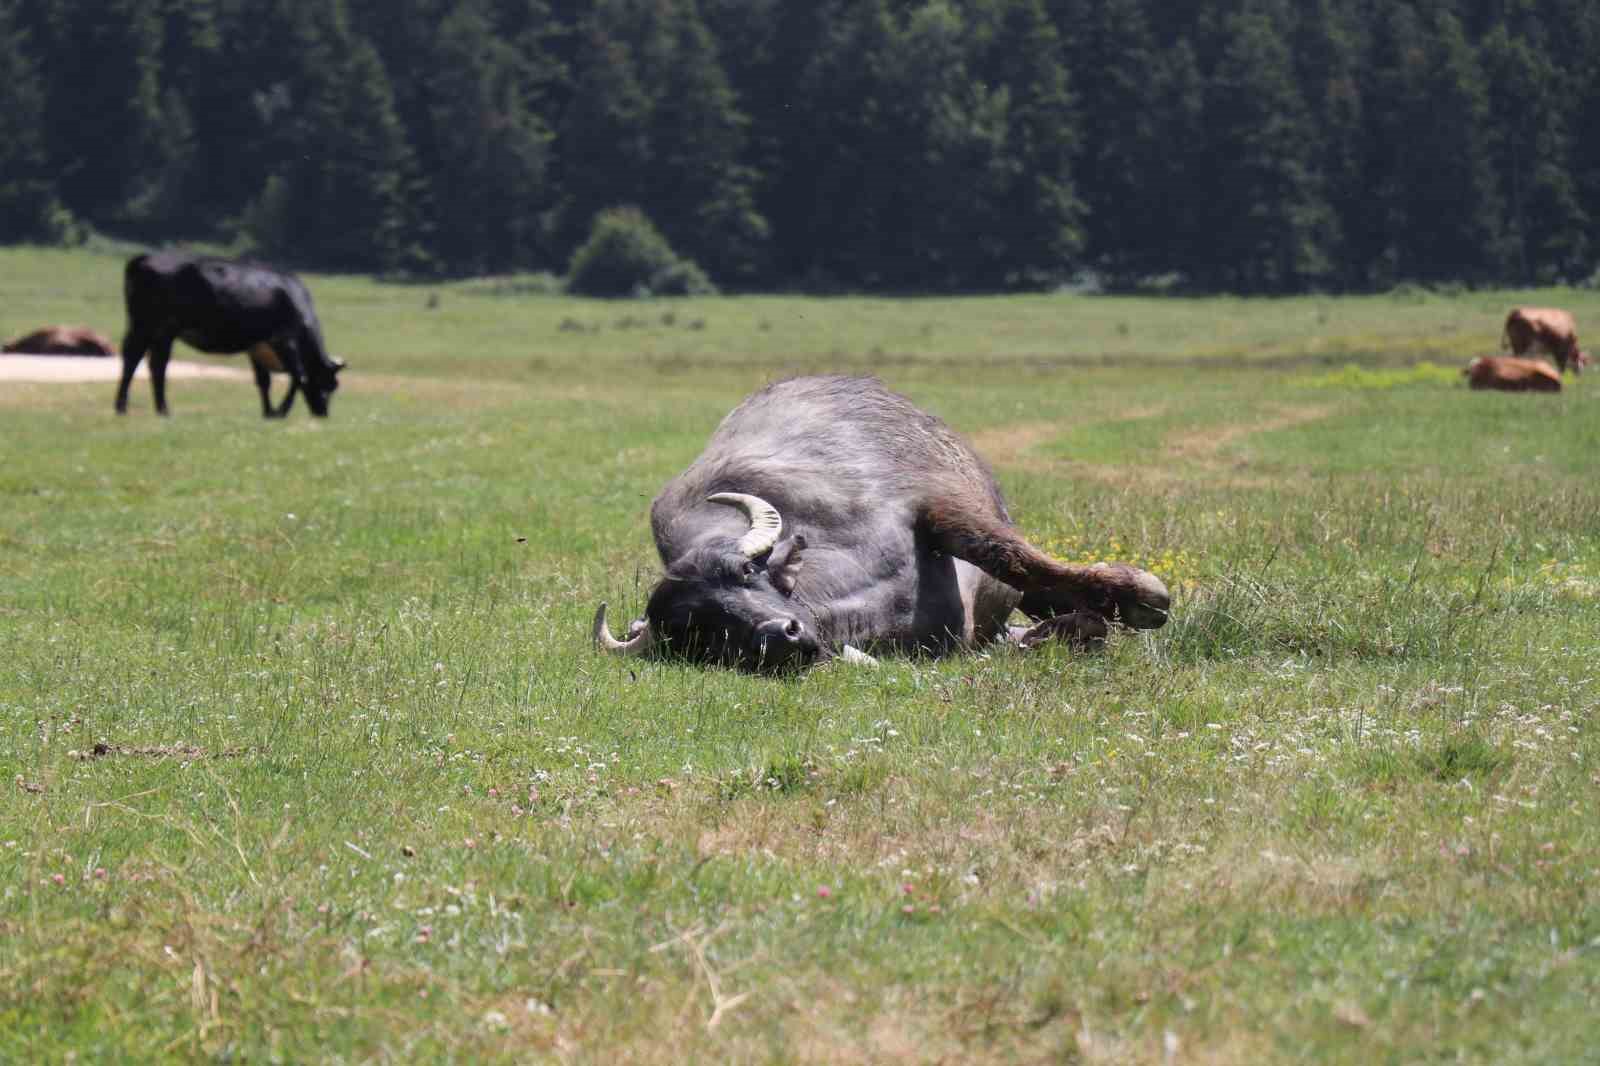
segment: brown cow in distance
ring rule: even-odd
[[[1534,308],[1522,307],[1513,309],[1508,315],[1503,332],[1502,348],[1509,348],[1514,355],[1522,356],[1535,349],[1542,349],[1553,357],[1559,369],[1564,372],[1570,365],[1574,374],[1581,373],[1582,367],[1590,361],[1588,355],[1579,349],[1573,316],[1565,310],[1550,308]]]
[[[48,354],[94,356],[110,356],[115,350],[108,338],[87,327],[63,325],[43,328],[10,341],[0,351],[21,354]]]
[[[1488,389],[1507,391],[1532,391],[1559,392],[1562,386],[1559,373],[1544,361],[1504,356],[1486,356],[1473,359],[1462,371],[1473,390]]]

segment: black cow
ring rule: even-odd
[[[328,355],[310,295],[297,277],[264,265],[179,252],[161,252],[133,257],[125,267],[125,296],[129,325],[122,346],[123,368],[115,404],[117,413],[126,413],[129,386],[141,358],[148,352],[156,412],[166,415],[165,378],[172,345],[178,339],[203,352],[221,354],[249,351],[265,417],[286,417],[297,391],[303,390],[313,415],[326,416],[330,394],[338,387],[337,373],[346,365]],[[291,383],[280,407],[274,408],[269,399],[270,371],[287,373]]]
[[[998,486],[986,464],[948,426],[872,378],[810,377],[775,383],[750,396],[721,422],[700,458],[665,487],[651,507],[652,531],[666,571],[624,641],[610,635],[603,603],[595,616],[593,639],[607,651],[628,655],[662,651],[757,669],[801,668],[851,645],[935,654],[1006,639],[1028,646],[1053,636],[1091,642],[1105,636],[1107,619],[1144,629],[1164,625],[1171,599],[1159,578],[1125,564],[1068,565],[1052,559],[1026,542],[1014,529]],[[1017,607],[1037,622],[1030,628],[1007,625]]]

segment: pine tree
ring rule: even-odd
[[[432,176],[434,247],[440,258],[452,270],[481,272],[537,265],[541,248],[540,216],[553,202],[546,175],[549,134],[530,105],[535,86],[522,56],[496,30],[484,3],[469,2],[459,5],[438,27],[428,83],[431,106],[430,144],[436,153],[428,162]]]
[[[1505,198],[1506,240],[1509,256],[1500,273],[1524,283],[1569,277],[1583,269],[1587,249],[1587,218],[1578,200],[1578,190],[1570,166],[1571,145],[1567,127],[1570,95],[1562,90],[1562,80],[1539,22],[1530,15],[1521,20],[1514,34],[1506,24],[1496,25],[1479,45],[1482,64],[1488,75],[1488,115],[1493,133],[1493,153]]]
[[[768,227],[753,203],[754,176],[741,160],[747,127],[717,57],[715,43],[692,0],[599,0],[591,17],[580,27],[572,81],[572,102],[561,122],[557,142],[565,200],[560,209],[560,231],[564,245],[574,247],[598,212],[612,206],[636,205],[661,229],[676,250],[702,264],[723,284],[740,284],[760,274]]]
[[[30,58],[27,35],[15,21],[11,0],[0,0],[0,69],[8,73],[0,82],[0,244],[41,239],[50,236],[54,198],[40,133],[45,107],[45,96]]]
[[[415,213],[407,198],[413,157],[395,110],[387,75],[375,48],[349,28],[341,0],[276,0],[263,40],[288,59],[284,80],[275,84],[270,94],[256,96],[268,144],[276,159],[250,212],[249,230],[265,251],[277,258],[335,269],[394,269],[407,266]]]
[[[180,104],[164,96],[161,75],[163,28],[161,8],[141,0],[44,0],[31,21],[47,80],[46,111],[43,126],[48,161],[66,205],[95,224],[124,228],[147,222],[151,204],[159,202],[164,192],[161,182],[181,180],[184,158],[192,152]]]
[[[996,0],[978,7],[973,72],[980,85],[1003,88],[1005,95],[1005,141],[999,153],[983,162],[985,171],[1001,177],[1001,189],[978,220],[966,284],[989,289],[1055,280],[1067,273],[1085,246],[1085,209],[1078,193],[1073,159],[1079,154],[1081,114],[1061,58],[1061,43],[1040,0]]]
[[[1161,116],[1151,104],[1151,85],[1156,49],[1142,0],[1071,0],[1058,6],[1057,20],[1067,38],[1069,62],[1081,100],[1081,151],[1076,170],[1079,188],[1090,209],[1085,225],[1092,259],[1115,278],[1160,270],[1171,234],[1153,227],[1152,206],[1167,190],[1152,186],[1153,168],[1167,146],[1160,144],[1157,129]]]
[[[1365,179],[1365,119],[1368,85],[1363,76],[1367,40],[1358,8],[1359,0],[1317,0],[1315,8],[1307,12],[1298,29],[1296,52],[1300,83],[1318,135],[1313,152],[1314,166],[1321,176],[1323,192],[1332,215],[1327,233],[1327,250],[1333,265],[1333,276],[1344,286],[1359,286],[1363,280],[1363,265],[1350,239],[1350,230],[1370,208],[1370,192]]]
[[[1209,197],[1212,261],[1207,272],[1219,284],[1253,292],[1286,292],[1316,283],[1330,271],[1328,253],[1332,216],[1323,197],[1314,159],[1315,137],[1308,108],[1301,97],[1287,44],[1274,20],[1265,13],[1246,12],[1230,16],[1225,23],[1228,43],[1210,83],[1207,100],[1210,165]]]

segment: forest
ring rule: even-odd
[[[1243,293],[1382,290],[1402,283],[1486,285],[1593,281],[1600,246],[1600,5],[1588,0],[129,0],[0,0],[0,243],[75,243],[97,233],[149,244],[196,241],[311,269],[418,278],[565,270],[602,211],[630,206],[725,291],[989,292],[1073,285]]]

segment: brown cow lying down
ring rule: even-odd
[[[1561,388],[1560,376],[1556,370],[1544,361],[1505,356],[1487,356],[1473,359],[1462,371],[1472,389],[1493,389],[1507,391],[1539,391],[1558,392]]]
[[[0,349],[7,353],[30,354],[49,354],[99,356],[109,356],[115,351],[107,338],[90,328],[78,326],[55,326],[38,330],[13,340]]]
[[[1575,375],[1591,360],[1578,346],[1573,316],[1565,310],[1549,308],[1514,308],[1507,316],[1502,339],[1502,348],[1509,348],[1514,355],[1522,356],[1533,350],[1544,350],[1554,358],[1559,369],[1564,372],[1570,365]]]

